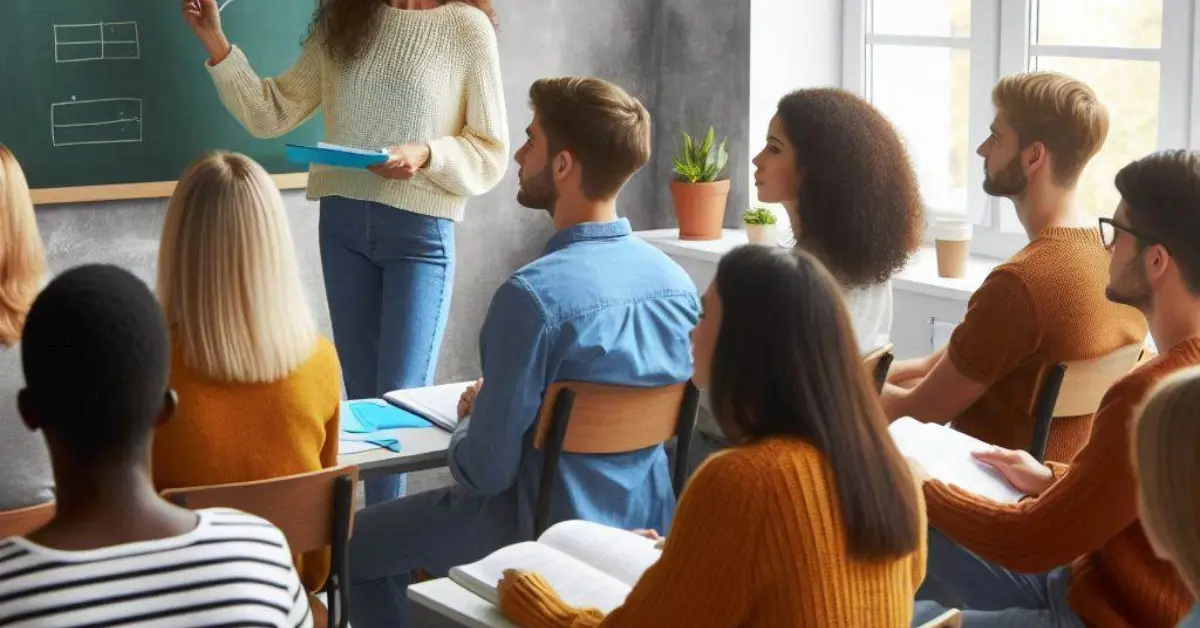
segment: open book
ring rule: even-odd
[[[560,523],[549,528],[536,542],[530,541],[507,546],[472,564],[452,568],[449,573],[450,579],[469,591],[493,603],[498,604],[496,588],[506,569],[518,569],[535,572],[543,576],[565,602],[573,606],[598,608],[606,614],[621,605],[644,571],[658,560],[662,552],[655,548],[655,542],[628,531],[584,521],[573,520]]]
[[[889,432],[901,453],[920,462],[932,477],[947,484],[951,484],[994,501],[1002,503],[1015,503],[1026,495],[1015,488],[994,468],[973,458],[971,453],[989,448],[989,444],[957,431],[949,427],[934,423],[923,423],[909,417],[903,417],[891,423]]]
[[[457,406],[461,395],[474,381],[469,381],[441,385],[392,391],[384,395],[384,399],[390,403],[418,415],[445,430],[453,432],[458,424]]]

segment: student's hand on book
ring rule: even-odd
[[[421,143],[410,143],[399,146],[388,147],[389,161],[368,168],[373,172],[382,177],[391,179],[404,180],[412,178],[416,172],[427,165],[430,157],[430,151],[428,145]]]
[[[458,420],[462,420],[471,414],[475,400],[479,391],[483,384],[483,379],[481,378],[466,388],[460,397],[457,408]]]
[[[1012,450],[995,446],[972,454],[975,459],[990,465],[997,469],[1013,487],[1027,494],[1036,496],[1044,492],[1053,484],[1054,478],[1050,468],[1038,462],[1031,454],[1023,450]]]
[[[220,63],[229,53],[231,47],[223,32],[217,0],[183,0],[182,5],[184,20],[209,53],[211,64]]]

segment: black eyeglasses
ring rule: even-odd
[[[1123,231],[1140,239],[1152,243],[1157,243],[1155,239],[1146,234],[1137,231],[1126,225],[1120,223],[1110,218],[1099,218],[1099,227],[1103,246],[1107,249],[1111,249],[1115,244],[1116,236],[1119,231]]]

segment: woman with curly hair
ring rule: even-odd
[[[923,208],[917,179],[902,139],[888,120],[867,101],[843,89],[822,88],[797,90],[783,97],[769,127],[766,147],[754,158],[756,194],[762,202],[782,204],[788,211],[797,246],[816,256],[841,284],[861,354],[888,343],[892,319],[891,275],[900,270],[919,246],[923,227]]]
[[[486,193],[502,179],[508,160],[508,132],[492,0],[318,0],[310,32],[294,65],[276,78],[260,79],[241,50],[224,36],[217,0],[182,0],[183,16],[209,54],[208,68],[223,104],[255,137],[275,137],[288,132],[322,111],[326,142],[369,150],[388,149],[391,159],[369,171],[314,166],[309,174],[308,197],[321,200],[319,239],[327,300],[346,391],[350,398],[375,398],[391,390],[431,385],[449,312],[454,273],[454,224],[463,219],[465,199]],[[389,500],[404,493],[401,479],[382,477],[365,481],[367,504]]]

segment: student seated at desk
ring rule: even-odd
[[[1200,468],[1196,455],[1200,447],[1200,368],[1193,368],[1170,377],[1153,393],[1134,430],[1133,457],[1139,484],[1139,512],[1147,537],[1158,556],[1174,564],[1195,600],[1200,598]],[[1186,618],[1179,624],[1178,628],[1200,628],[1200,604],[1196,604]]]
[[[53,478],[48,453],[42,439],[25,428],[17,412],[16,395],[22,384],[20,370],[20,337],[26,314],[45,278],[46,268],[44,253],[25,176],[19,164],[8,148],[0,143],[0,243],[0,275],[5,280],[0,288],[0,511],[16,509],[53,500]]]
[[[332,344],[316,332],[294,258],[294,247],[280,193],[266,172],[253,160],[238,154],[213,153],[198,159],[184,174],[169,203],[159,252],[158,291],[174,345],[170,383],[180,397],[175,419],[159,428],[153,451],[154,481],[160,490],[266,479],[320,470],[337,464],[341,391],[338,361]],[[329,552],[316,552],[297,563],[308,590],[318,590],[329,573]]]
[[[540,257],[515,273],[495,293],[479,338],[484,383],[451,442],[447,458],[457,486],[368,507],[356,515],[350,550],[352,624],[357,628],[410,625],[405,590],[414,567],[443,576],[451,566],[476,561],[502,546],[533,537],[533,510],[543,457],[533,446],[533,429],[545,391],[557,380],[658,388],[688,380],[693,371],[688,335],[699,313],[695,286],[683,270],[660,251],[633,236],[629,222],[617,216],[616,199],[625,182],[647,162],[650,152],[650,115],[641,103],[613,84],[593,78],[540,79],[529,89],[534,116],[515,161],[520,165],[518,201],[526,207],[550,212],[556,231]],[[568,519],[584,519],[620,527],[667,529],[674,511],[675,497],[663,447],[617,455],[564,455],[558,463],[559,489],[552,498],[551,523]]]
[[[28,314],[21,351],[26,388],[19,393],[19,411],[28,427],[42,431],[51,453],[58,492],[54,519],[31,535],[0,540],[0,626],[132,625],[165,627],[226,625],[291,627],[313,625],[308,601],[292,565],[287,542],[281,531],[261,519],[228,508],[190,512],[159,498],[152,481],[149,461],[155,424],[169,419],[177,403],[169,386],[170,342],[159,305],[146,285],[126,271],[110,266],[85,266],[62,273],[39,295]]]
[[[963,322],[955,329],[947,346],[926,358],[893,364],[883,396],[885,410],[891,419],[907,416],[923,421],[952,422],[955,428],[976,438],[1005,448],[1026,449],[1033,441],[1035,396],[1046,371],[1056,363],[1096,358],[1146,338],[1146,323],[1136,310],[1104,299],[1108,259],[1093,216],[1074,201],[1074,188],[1083,169],[1103,143],[1109,127],[1108,113],[1089,86],[1067,76],[1046,71],[1007,75],[992,89],[996,113],[989,137],[977,148],[985,167],[984,192],[1011,200],[1031,242],[992,272],[971,298]],[[1046,450],[1047,460],[1067,461],[1084,443],[1088,435],[1091,416],[1055,419]]]
[[[904,266],[911,255],[919,246],[924,225],[922,204],[917,179],[903,141],[889,121],[868,102],[846,90],[825,88],[797,90],[782,98],[769,126],[766,147],[753,159],[758,200],[782,203],[788,212],[797,247],[817,256],[841,285],[856,336],[859,352],[865,354],[888,343],[894,313],[890,277]]]
[[[1018,490],[1033,496],[1011,505],[998,504],[939,481],[925,481],[924,488],[930,526],[927,582],[920,593],[919,619],[931,619],[946,605],[963,608],[964,626],[1081,627],[1135,626],[1139,628],[1170,628],[1181,620],[1193,599],[1174,569],[1151,550],[1138,515],[1136,481],[1130,459],[1132,420],[1152,389],[1170,375],[1200,364],[1200,225],[1200,153],[1169,151],[1151,155],[1124,167],[1115,178],[1122,201],[1103,231],[1104,245],[1112,249],[1107,298],[1141,310],[1162,353],[1113,385],[1102,399],[1086,441],[1069,465],[1039,464],[1028,452],[998,448],[977,457],[997,468]]]
[[[568,607],[537,574],[509,571],[499,588],[500,608],[520,625],[530,628],[681,626],[847,627],[907,625],[911,618],[911,597],[924,577],[926,528],[920,494],[903,458],[887,435],[886,422],[871,384],[862,369],[847,312],[834,279],[812,255],[750,245],[733,250],[720,261],[716,277],[704,297],[702,317],[693,334],[697,384],[709,390],[717,421],[735,445],[709,459],[690,480],[660,560],[643,574],[623,605],[604,618],[598,611]]]

